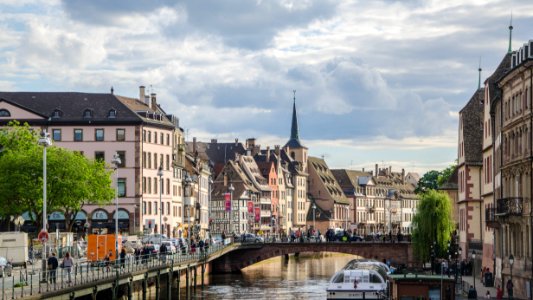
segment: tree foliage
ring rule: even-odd
[[[35,215],[37,224],[42,226],[43,190],[43,147],[37,144],[39,137],[27,124],[21,125],[15,122],[0,130],[0,143],[2,150],[0,157],[0,213],[1,217],[19,215],[27,211],[31,217]],[[71,229],[73,220],[84,204],[89,203],[104,205],[108,203],[114,198],[114,190],[111,186],[111,170],[106,170],[105,163],[88,159],[82,155],[72,151],[51,145],[47,150],[47,213],[54,211],[62,211],[65,215],[67,228]]]
[[[414,254],[420,261],[427,261],[430,257],[431,253],[430,245],[436,242],[436,253],[438,257],[446,257],[447,245],[453,235],[454,227],[454,222],[452,216],[452,212],[451,201],[446,193],[440,192],[434,190],[430,190],[420,195],[420,202],[413,220],[413,233],[412,237],[414,250]]]
[[[444,183],[448,180],[453,173],[456,167],[455,163],[441,171],[433,170],[426,172],[419,181],[415,190],[415,193],[420,194],[428,191],[432,189],[435,190]]]

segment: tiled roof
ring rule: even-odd
[[[341,187],[335,178],[324,160],[319,158],[310,156],[308,159],[308,167],[314,169],[317,174],[318,178],[321,182],[331,198],[335,203],[344,204],[349,204],[348,200],[345,196],[343,191]],[[321,208],[327,209],[327,207],[323,207]],[[318,195],[314,195],[315,197]]]
[[[0,92],[0,98],[36,113],[50,118],[49,122],[53,123],[82,122],[101,123],[114,122],[141,122],[141,118],[125,105],[113,94],[88,93],[66,92]],[[84,118],[84,111],[89,110],[93,113],[91,118]],[[109,114],[110,110],[116,110],[116,118],[109,118]],[[51,118],[55,110],[60,111],[60,118]]]
[[[483,123],[483,110],[484,88],[479,88],[474,94],[464,108],[460,112],[460,116],[462,125],[461,129],[463,133],[464,151],[465,163],[478,165],[482,164]]]

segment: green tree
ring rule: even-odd
[[[36,216],[36,222],[41,228],[43,200],[43,147],[38,145],[38,135],[27,124],[21,125],[15,122],[0,130],[0,144],[2,148],[0,155],[0,184],[0,206],[2,216],[19,215],[24,212],[29,211],[31,217]],[[50,145],[47,149],[47,213],[57,210],[64,212],[67,229],[71,231],[74,218],[86,203],[102,205],[110,203],[114,196],[114,190],[111,186],[111,170],[105,168],[105,163],[87,159],[82,155],[66,149]]]
[[[437,182],[438,186],[442,186],[448,180],[455,170],[457,164],[455,163],[445,169],[441,171],[437,179]]]
[[[417,208],[416,214],[413,218],[413,232],[412,236],[414,251],[414,255],[421,261],[428,261],[431,255],[431,245],[434,244],[436,245],[435,253],[437,257],[446,257],[447,245],[453,235],[454,227],[454,222],[452,216],[452,212],[451,201],[446,193],[430,190],[420,195],[420,202]]]
[[[419,194],[422,193],[426,192],[432,189],[434,190],[438,188],[438,184],[437,180],[441,174],[440,172],[435,170],[431,170],[424,174],[420,180],[419,181],[415,190],[415,193]]]

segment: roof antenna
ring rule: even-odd
[[[478,73],[478,90],[480,89],[481,81],[481,70],[482,72],[481,63],[481,55],[479,58]]]
[[[510,24],[508,28],[509,28],[509,42],[508,53],[512,53],[512,32],[513,28],[512,23],[512,10],[511,13]]]

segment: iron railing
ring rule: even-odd
[[[505,198],[499,199],[497,201],[496,214],[499,215],[503,216],[512,215],[517,216],[521,216],[523,212],[523,198],[521,197],[507,197],[509,198]]]

